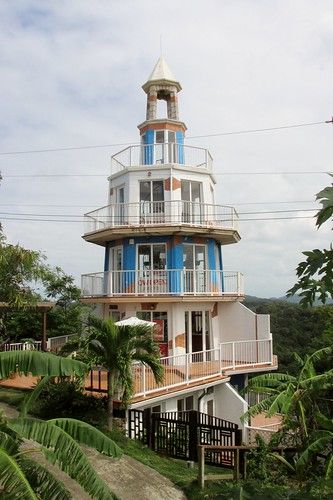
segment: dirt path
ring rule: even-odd
[[[90,448],[84,447],[85,452],[96,471],[120,500],[186,500],[186,496],[174,486],[172,482],[154,470],[126,455],[117,460],[105,456]],[[47,468],[59,478],[63,481],[75,500],[87,500],[91,498],[79,485],[56,467],[47,462]],[[17,410],[7,404],[0,402],[0,410],[9,418],[15,418],[18,414]],[[46,465],[45,458],[37,451],[35,457],[41,464]],[[23,445],[28,448],[36,447],[36,444],[28,441]]]

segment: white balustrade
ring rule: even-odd
[[[24,342],[12,343],[4,344],[4,350],[7,351],[15,351],[36,350],[41,350],[41,341],[35,341],[31,342]]]
[[[101,296],[114,296],[118,295],[127,296],[179,295],[209,295],[213,296],[228,295],[234,295],[241,296],[244,294],[243,281],[241,273],[229,271],[211,270],[190,270],[186,269],[170,270],[149,270],[109,271],[82,275],[81,282],[82,297]]]
[[[211,204],[193,202],[181,200],[175,200],[171,201],[144,201],[132,203],[127,203],[111,204],[85,214],[84,216],[85,234],[99,230],[112,229],[123,227],[127,228],[145,226],[166,226],[175,225],[197,227],[201,227],[209,229],[238,230],[238,215],[233,207]]]
[[[187,385],[196,381],[200,381],[221,375],[228,376],[233,371],[240,371],[249,367],[250,364],[252,368],[273,365],[273,360],[271,354],[271,339],[264,340],[250,340],[222,343],[218,348],[197,352],[181,354],[162,358],[161,362],[164,368],[164,381],[160,384],[156,383],[152,372],[150,368],[140,363],[133,364],[133,370],[135,386],[135,396],[145,395],[178,386]]]
[[[138,145],[130,146],[112,156],[111,159],[111,174],[116,173],[125,168],[130,168],[144,165],[148,167],[159,166],[165,164],[175,164],[210,170],[212,169],[212,157],[207,149],[174,143],[154,143],[156,144]]]

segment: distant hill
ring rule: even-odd
[[[299,296],[295,295],[291,297],[281,296],[283,297],[278,297],[262,298],[254,296],[248,295],[245,296],[245,301],[248,302],[254,303],[273,302],[286,302],[292,304],[299,304],[300,300],[301,300]],[[325,305],[329,305],[333,303],[332,299],[328,299]],[[317,299],[314,304],[314,305],[318,306],[323,304],[318,300]]]

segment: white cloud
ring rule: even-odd
[[[25,1],[0,3],[0,91],[3,98],[0,105],[0,151],[136,141],[138,137],[136,126],[145,118],[145,97],[140,87],[150,72],[159,54],[159,40],[162,33],[165,55],[173,71],[180,80],[184,89],[180,97],[181,116],[188,125],[188,135],[255,128],[328,119],[333,113],[331,85],[333,73],[333,6],[331,0],[263,1],[190,0],[179,2],[86,0],[55,2]],[[9,174],[56,173],[79,172],[109,175],[109,156],[118,148],[0,157],[0,168],[5,178],[0,189],[0,212],[79,214],[105,204],[107,184],[102,177],[78,177],[58,179],[6,178]],[[313,222],[301,219],[296,221],[246,222],[241,223],[242,242],[225,249],[225,267],[244,270],[248,292],[257,295],[282,295],[294,280],[294,269],[304,249],[328,245],[331,238],[329,229],[315,230]],[[330,125],[283,131],[190,140],[188,143],[210,148],[214,157],[215,172],[320,171],[332,170],[331,159],[332,129]],[[102,269],[102,250],[86,243],[80,238],[84,227],[78,224],[3,221],[9,239],[46,252],[51,262],[76,275]],[[257,176],[253,175],[217,175],[216,203],[247,203],[281,201],[312,200],[316,192],[329,182],[328,176],[314,175]],[[313,204],[299,203],[290,205],[239,205],[238,211],[312,208]],[[78,207],[27,207],[23,204],[82,205]],[[4,207],[5,203],[22,205]]]

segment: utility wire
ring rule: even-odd
[[[8,206],[17,207],[48,207],[65,208],[70,207],[85,208],[96,207],[97,203],[89,205],[75,204],[40,204],[18,203],[10,203],[6,204],[4,203],[0,203],[0,207],[10,207]],[[236,206],[247,205],[284,204],[307,203],[315,203],[315,200],[294,200],[292,201],[278,201],[256,202],[240,202],[242,203],[234,202],[230,202],[224,204],[227,206]]]
[[[61,222],[78,223],[83,224],[84,220],[55,219],[38,218],[13,217],[1,217],[2,220],[10,220],[30,222],[30,221],[41,222]],[[313,219],[313,216],[290,216],[286,217],[252,218],[246,218],[242,219],[240,218],[237,220],[243,222],[246,221],[269,221],[286,220],[309,219]]]
[[[0,156],[11,155],[31,154],[36,153],[58,152],[63,151],[67,151],[82,150],[104,148],[133,145],[140,144],[136,141],[134,142],[128,142],[108,144],[96,145],[76,146],[60,147],[39,149],[19,150],[0,152]],[[332,121],[325,121],[311,122],[305,123],[286,125],[256,129],[251,129],[243,130],[200,135],[192,136],[188,136],[187,139],[193,139],[215,137],[246,134],[262,132],[266,132],[305,127],[321,125],[321,124],[332,123]]]
[[[0,212],[0,215],[9,215],[30,216],[53,217],[83,217],[82,213],[80,214],[64,214],[60,213],[56,214],[40,213],[30,213],[4,212]],[[305,212],[314,212],[318,210],[314,208],[312,209],[303,209],[299,209],[281,210],[261,211],[243,212],[238,212],[239,215],[269,214],[282,213]],[[138,216],[144,218],[146,214],[141,214],[139,215],[124,215],[124,220],[138,220]],[[167,220],[166,223],[177,223],[177,216],[171,217],[167,216]],[[223,219],[223,214],[215,213],[210,211],[209,216],[213,216],[220,217],[224,220],[232,220],[231,218],[229,219],[224,218]],[[100,214],[98,217],[101,219],[111,220],[112,216],[108,215],[104,215]],[[166,215],[162,212],[155,215],[162,215],[160,216]]]
[[[214,176],[225,175],[247,175],[245,176],[254,175],[309,175],[328,174],[331,172],[327,171],[289,171],[274,172],[270,171],[268,172],[212,172]],[[110,177],[106,174],[8,174],[10,175],[3,174],[3,179],[10,178],[58,178],[81,177],[102,177],[106,178]]]

